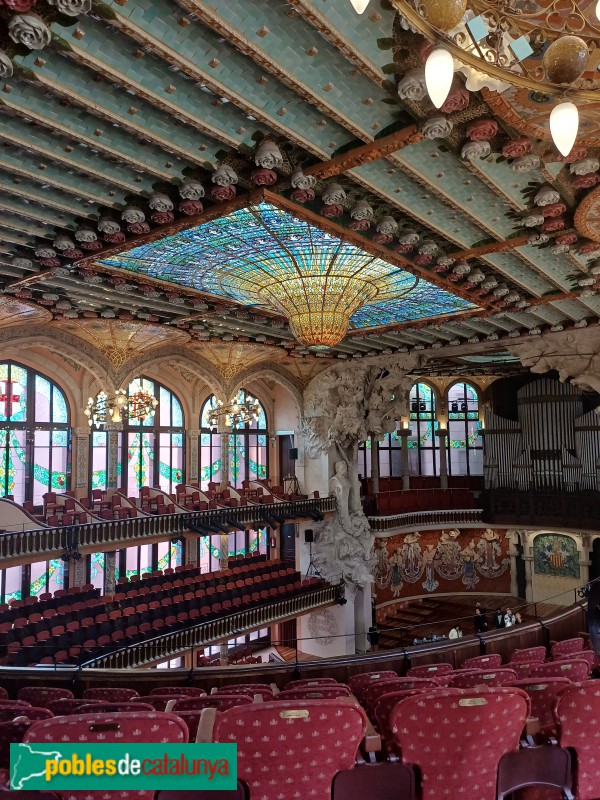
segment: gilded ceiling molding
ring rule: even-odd
[[[128,18],[116,13],[115,18],[106,20],[109,24],[166,61],[177,66],[184,74],[196,81],[200,82],[220,97],[227,99],[234,106],[287,139],[294,142],[321,159],[327,158],[327,153],[313,144],[308,138],[300,137],[296,133],[270,116],[266,115],[263,109],[247,101],[244,96],[234,92],[222,82],[216,80],[206,71],[202,70],[195,64],[164,44],[159,40],[137,26]]]
[[[386,77],[377,65],[369,59],[358,49],[352,46],[346,38],[318,10],[310,0],[287,0],[288,4],[297,10],[305,20],[311,24],[313,28],[337,49],[345,55],[348,60],[357,66],[372,82],[381,87]]]
[[[29,108],[24,109],[19,105],[3,98],[2,102],[5,106],[18,113],[29,117],[41,126],[52,132],[58,131],[66,137],[77,142],[85,143],[91,148],[112,159],[116,159],[146,173],[150,173],[164,180],[172,180],[173,176],[172,171],[160,169],[156,164],[149,162],[144,162],[133,157],[125,152],[106,145],[100,137],[90,137],[80,132],[76,132],[54,119],[49,119],[41,114]],[[40,83],[62,97],[66,97],[78,106],[89,111],[89,103],[87,99],[70,92],[66,89],[36,73],[36,77]],[[123,118],[116,115],[105,115],[99,107],[94,107],[94,113],[112,124],[117,122],[120,127],[126,127],[126,122]],[[139,136],[150,139],[152,135],[132,129],[134,133]],[[168,147],[167,143],[164,141],[160,143],[162,147]],[[140,192],[139,187],[134,191]]]
[[[198,0],[180,0],[181,5],[206,25],[230,42],[236,49],[259,65],[316,108],[327,118],[331,119],[358,138],[371,141],[373,134],[359,128],[349,119],[340,115],[334,107],[326,103],[304,84],[297,80],[296,76],[284,69],[267,56],[265,52],[258,49],[256,45],[241,35],[231,26],[211,9],[199,3]]]

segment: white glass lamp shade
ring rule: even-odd
[[[600,0],[598,0],[597,5],[596,3],[595,13],[598,20],[600,21]]]
[[[576,140],[579,126],[579,116],[577,107],[571,102],[567,101],[559,104],[552,109],[549,122],[551,134],[555,145],[561,154],[565,157],[569,155]]]
[[[362,14],[365,10],[369,4],[370,0],[351,0],[352,5],[358,14]]]
[[[427,59],[425,66],[425,80],[428,93],[433,105],[438,109],[442,107],[447,98],[451,88],[454,76],[454,65],[452,56],[448,51],[443,48],[436,48],[430,54]]]

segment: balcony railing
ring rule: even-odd
[[[330,512],[335,508],[335,498],[325,498],[288,501],[266,505],[251,505],[199,511],[96,522],[73,526],[66,526],[0,533],[0,566],[17,558],[25,558],[42,554],[48,557],[53,557],[74,546],[85,549],[117,544],[123,545],[136,540],[178,535],[186,532],[190,523],[200,526],[226,524],[227,519],[234,518],[246,525],[264,523],[264,515],[292,518],[309,515],[311,511]]]
[[[452,526],[481,523],[483,518],[483,509],[449,509],[442,510],[418,511],[383,517],[368,516],[368,521],[374,533],[389,531],[393,529],[403,528],[410,529],[427,527]]]
[[[334,603],[339,595],[339,586],[328,585],[305,591],[301,594],[270,603],[261,604],[249,609],[208,621],[180,630],[167,633],[94,658],[81,665],[81,669],[92,668],[130,668],[147,666],[161,660],[176,657],[184,653],[229,639],[308,612]]]

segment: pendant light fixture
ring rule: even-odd
[[[561,103],[554,107],[550,115],[550,129],[553,141],[560,153],[566,158],[571,151],[577,137],[579,122],[579,113],[576,105],[569,101]]]
[[[370,0],[350,0],[355,10],[358,14],[362,14],[366,9],[369,4]]]
[[[425,82],[429,96],[434,106],[438,109],[442,107],[446,100],[451,88],[454,76],[454,65],[452,56],[445,48],[437,47],[429,55],[426,61],[425,68]]]

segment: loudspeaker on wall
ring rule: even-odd
[[[297,460],[298,458],[298,448],[290,448],[289,451],[289,459],[293,461]]]
[[[307,529],[304,531],[305,543],[312,543],[314,540],[314,534],[312,529]]]

